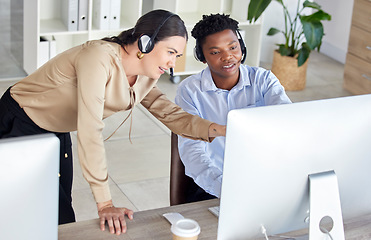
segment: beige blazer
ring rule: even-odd
[[[89,183],[96,201],[101,202],[112,200],[108,185],[108,179],[107,166],[102,133],[104,126],[103,119],[119,111],[131,110],[136,104],[140,103],[158,119],[175,133],[192,139],[209,141],[208,130],[211,122],[185,112],[178,106],[172,102],[156,87],[157,79],[151,79],[145,76],[139,76],[135,84],[131,88],[121,63],[121,48],[119,44],[107,42],[102,40],[94,40],[72,48],[56,56],[33,73],[14,85],[11,89],[11,95],[19,104],[33,121],[40,127],[47,130],[57,132],[66,132],[77,131],[78,145],[78,155],[84,177]]]

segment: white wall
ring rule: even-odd
[[[338,61],[344,63],[348,45],[348,41],[350,29],[353,5],[353,0],[316,0],[317,3],[322,6],[322,9],[332,15],[332,21],[323,21],[325,35],[323,41],[321,48],[321,53],[325,54]],[[261,56],[260,60],[264,62],[272,62],[273,56],[273,51],[277,48],[275,44],[280,43],[278,44],[284,43],[283,38],[283,34],[277,34],[274,36],[267,36],[266,34],[271,27],[274,27],[279,29],[283,29],[284,23],[283,11],[281,5],[275,1],[272,2],[265,11],[262,30],[262,43]],[[297,0],[284,0],[284,1],[290,12],[296,12]]]
[[[327,21],[323,22],[325,33],[326,34],[323,39],[323,43],[321,47],[321,52],[342,63],[346,63],[345,62],[348,45],[351,23],[353,7],[353,0],[316,0],[316,2],[322,6],[322,9],[326,9],[327,12],[332,15],[332,21]]]

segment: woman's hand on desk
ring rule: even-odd
[[[107,221],[109,228],[110,233],[114,234],[119,235],[126,232],[127,228],[126,225],[125,216],[126,214],[131,221],[133,218],[133,211],[129,209],[125,208],[117,208],[113,206],[112,201],[108,201],[108,202],[101,203],[97,203],[98,210],[98,214],[100,219],[100,227],[103,232],[105,229],[105,222]]]

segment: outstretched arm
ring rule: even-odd
[[[198,115],[188,113],[176,104],[171,101],[155,86],[140,103],[154,116],[169,128],[173,132],[181,136],[196,140],[200,140],[210,142],[216,137],[225,135],[225,130],[223,130],[223,126],[214,123],[208,120],[200,118]]]

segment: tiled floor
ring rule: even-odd
[[[111,189],[115,205],[127,207],[137,211],[169,206],[170,133],[162,124],[148,113],[141,105],[133,111],[132,144],[128,140],[129,121],[122,126],[114,136],[105,143],[108,162]],[[307,76],[307,86],[305,90],[296,92],[288,92],[289,97],[295,102],[331,98],[352,95],[342,88],[343,71],[344,65],[339,63],[324,55],[314,52],[311,56]],[[97,217],[96,207],[88,185],[82,176],[76,153],[76,145],[74,145],[75,162],[74,167],[73,202],[78,221],[89,219]],[[128,113],[119,113],[105,120],[106,126],[103,136],[108,136],[121,122]],[[159,81],[158,86],[173,101],[177,85],[170,82],[165,74]],[[0,80],[0,94],[16,81]],[[72,133],[73,141],[76,142],[76,134]],[[267,68],[271,68],[269,64],[261,64]]]

